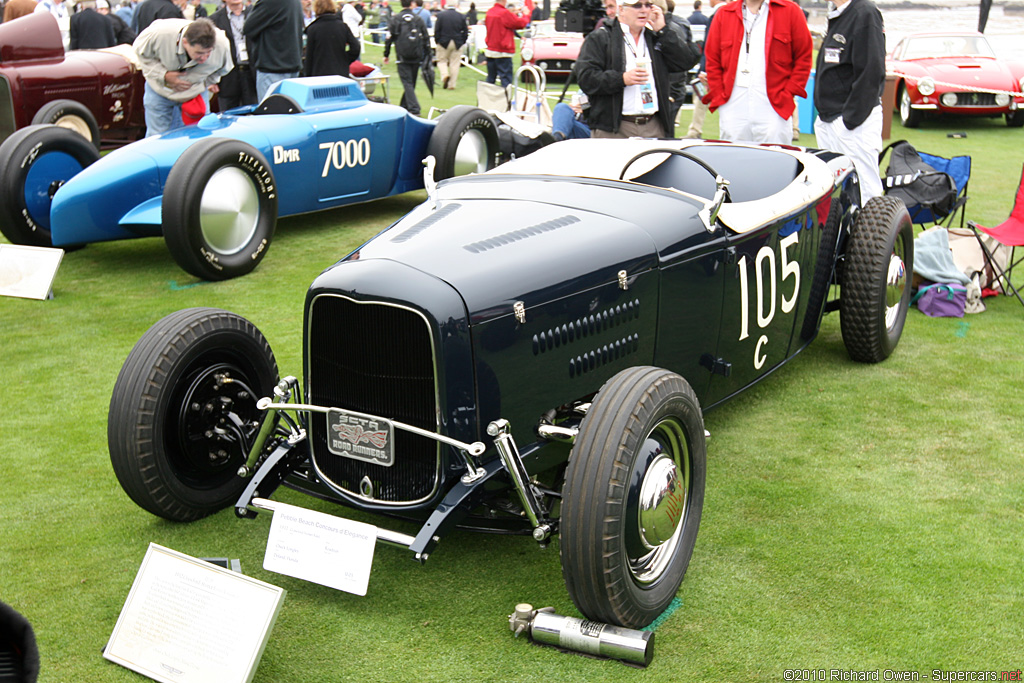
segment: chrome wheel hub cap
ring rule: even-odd
[[[890,257],[886,283],[886,297],[885,324],[887,329],[891,329],[898,319],[904,292],[907,286],[907,275],[905,263],[900,253],[893,252]]]
[[[647,438],[644,452],[654,455],[643,459],[647,464],[638,488],[636,503],[636,532],[638,536],[634,542],[627,542],[629,570],[636,582],[643,585],[653,584],[660,579],[670,565],[677,549],[685,522],[690,480],[688,449],[684,428],[677,420],[671,419],[659,423]]]
[[[488,158],[486,141],[482,133],[475,129],[471,129],[463,135],[458,144],[455,155],[454,172],[455,176],[459,176],[482,172],[487,170]]]
[[[223,255],[236,254],[248,244],[256,231],[259,214],[259,198],[256,187],[246,173],[237,167],[225,167],[214,173],[203,192],[200,204],[200,223],[203,239],[211,248]]]

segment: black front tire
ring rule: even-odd
[[[486,171],[495,167],[500,148],[496,122],[487,112],[480,108],[467,105],[456,105],[443,115],[434,129],[427,147],[427,155],[435,157],[434,179],[438,181],[453,177]]]
[[[902,125],[906,128],[918,128],[923,118],[923,114],[911,106],[911,99],[905,83],[899,89],[898,108],[899,114]]]
[[[1005,118],[1007,126],[1013,128],[1017,128],[1024,127],[1024,109],[1019,109],[1005,114]]]
[[[127,357],[113,389],[108,416],[108,447],[114,472],[123,489],[136,504],[154,514],[173,521],[190,521],[213,513],[236,502],[246,483],[236,472],[245,461],[263,415],[255,406],[259,398],[270,395],[278,379],[276,360],[265,338],[250,321],[226,311],[209,308],[180,310],[160,320],[144,334]]]
[[[876,363],[886,359],[895,349],[901,336],[909,308],[911,292],[910,278],[913,271],[913,226],[908,212],[902,200],[887,195],[870,199],[859,213],[846,246],[846,262],[840,301],[840,323],[844,343],[851,358],[858,362]]]
[[[563,577],[574,604],[589,619],[637,629],[651,623],[673,600],[685,575],[697,537],[703,504],[706,473],[706,448],[703,419],[698,400],[688,383],[679,375],[654,367],[636,367],[618,373],[601,388],[583,421],[566,472],[560,522],[560,548]]]
[[[73,131],[90,141],[98,151],[101,145],[101,136],[99,127],[93,114],[85,105],[73,100],[60,99],[49,102],[37,111],[32,121],[32,125],[43,124],[53,124]]]
[[[162,202],[163,235],[173,258],[184,270],[199,278],[212,281],[229,279],[249,273],[260,263],[269,248],[276,225],[278,206],[277,187],[270,165],[259,151],[246,143],[226,138],[206,138],[190,146],[175,163],[168,175]]]
[[[62,185],[98,159],[100,154],[89,141],[71,130],[53,125],[38,125],[24,128],[9,136],[0,147],[0,231],[13,244],[47,247],[53,246],[50,219],[50,210],[54,194]]]

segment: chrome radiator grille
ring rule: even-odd
[[[336,407],[400,421],[431,431],[437,431],[435,364],[429,327],[423,317],[411,310],[379,303],[359,303],[339,295],[321,295],[313,301],[309,319],[307,383],[308,401],[316,405]],[[394,439],[395,463],[389,467],[336,455],[328,450],[326,415],[313,414],[309,425],[313,459],[318,470],[333,485],[351,494],[386,504],[406,504],[426,499],[436,490],[439,474],[439,447],[435,441],[396,430]]]

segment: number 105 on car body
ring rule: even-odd
[[[783,315],[794,311],[799,296],[801,280],[800,263],[790,255],[790,249],[799,243],[799,230],[779,240],[777,258],[775,249],[768,245],[762,246],[755,256],[753,262],[756,320],[758,329],[768,328],[775,316],[777,299]],[[746,340],[750,335],[751,310],[750,301],[751,287],[747,256],[743,255],[738,261],[741,299],[740,303],[741,311],[739,341]],[[756,345],[753,361],[755,369],[761,370],[767,357],[761,348],[768,343],[767,335],[762,334]],[[792,287],[788,295],[786,289]]]

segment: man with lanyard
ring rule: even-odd
[[[800,7],[790,0],[735,0],[718,9],[709,29],[704,48],[709,93],[703,99],[711,111],[719,110],[720,138],[727,140],[782,144],[790,144],[792,137],[792,126],[789,120],[795,107],[794,97],[806,97],[805,87],[810,74],[812,42],[806,20]]]
[[[227,35],[236,67],[221,79],[218,96],[221,111],[244,105],[257,104],[255,74],[249,63],[248,47],[243,31],[244,22],[249,10],[244,5],[244,0],[225,0],[225,4],[210,17],[211,21]]]
[[[594,138],[614,138],[637,137],[662,138],[672,136],[673,124],[669,99],[669,71],[686,71],[699,61],[699,51],[691,42],[687,42],[682,33],[667,27],[663,11],[649,0],[640,0],[629,4],[620,1],[617,19],[608,18],[602,28],[592,31],[585,40],[575,67],[580,89],[587,95],[590,105],[587,120]]]
[[[882,15],[871,0],[839,0],[834,5],[830,3],[827,33],[822,43],[817,59],[814,102],[818,112],[815,128],[817,146],[846,154],[853,160],[859,177],[862,203],[884,193],[879,173],[878,155],[882,148],[883,113],[880,99],[885,85],[885,41]]]
[[[228,39],[209,19],[203,18],[190,22],[183,19],[169,19],[153,21],[138,37],[133,46],[141,64],[145,82],[143,101],[148,138],[184,126],[181,110],[182,104],[199,96],[207,103],[211,91],[216,93],[219,80],[233,68]]]

